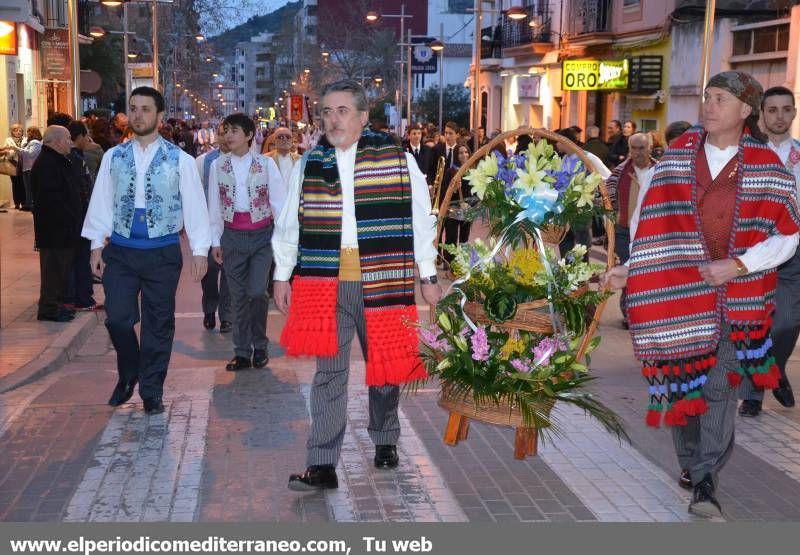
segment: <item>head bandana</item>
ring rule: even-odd
[[[763,94],[763,89],[759,82],[753,77],[746,73],[738,71],[727,71],[715,75],[709,81],[706,88],[715,87],[728,91],[741,101],[753,108],[753,114],[758,114]]]

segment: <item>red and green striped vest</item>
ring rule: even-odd
[[[414,259],[411,185],[404,152],[387,134],[365,131],[358,142],[354,175],[354,198],[367,334],[367,385],[400,384],[425,378],[426,373],[419,357],[418,342],[414,325],[418,321],[414,295]],[[298,272],[293,281],[290,311],[280,340],[290,356],[310,355],[326,357],[337,355],[336,313],[342,217],[342,194],[334,147],[323,136],[318,145],[310,152],[305,165],[299,212],[300,227]]]

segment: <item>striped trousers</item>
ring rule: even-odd
[[[310,397],[310,407],[312,422],[307,447],[307,465],[336,465],[339,458],[347,420],[347,387],[349,374],[350,354],[353,338],[357,333],[365,358],[367,350],[367,344],[362,285],[360,281],[339,281],[336,311],[338,343],[338,355],[331,357],[318,357]],[[388,386],[369,387],[369,416],[368,433],[375,445],[396,444],[400,434],[398,411],[400,387]]]
[[[723,322],[717,356],[717,364],[707,373],[707,380],[703,387],[703,395],[708,405],[708,412],[696,417],[688,417],[688,426],[672,426],[672,436],[677,456],[682,469],[689,469],[693,483],[698,484],[706,474],[711,474],[713,481],[717,485],[717,475],[731,456],[734,445],[734,431],[737,403],[737,390],[730,386],[727,377],[728,371],[735,371],[738,366],[733,343],[729,340],[730,326]]]

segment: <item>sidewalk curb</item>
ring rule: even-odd
[[[0,394],[4,393],[28,384],[42,377],[59,369],[76,355],[79,347],[101,320],[101,315],[104,319],[104,313],[94,312],[78,313],[75,319],[64,328],[55,338],[49,346],[30,362],[8,375],[0,378]]]

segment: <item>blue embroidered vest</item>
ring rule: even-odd
[[[183,221],[180,187],[180,148],[158,137],[158,149],[145,175],[145,212],[148,238],[154,239],[179,232]],[[125,238],[130,238],[135,209],[136,177],[135,159],[133,152],[133,141],[129,141],[115,148],[111,162],[111,174],[114,179],[114,232]]]

